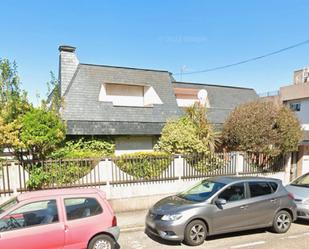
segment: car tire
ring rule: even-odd
[[[115,249],[116,247],[116,243],[114,239],[110,236],[103,234],[102,235],[98,235],[96,236],[92,239],[91,240],[88,246],[88,249]]]
[[[194,220],[188,224],[185,229],[184,236],[184,243],[190,246],[197,246],[203,244],[206,238],[207,233],[207,229],[205,224],[203,221],[199,220]]]
[[[292,221],[292,218],[290,213],[284,210],[283,210],[281,211],[280,211],[275,215],[272,228],[272,231],[276,233],[286,233],[289,229],[291,225]]]

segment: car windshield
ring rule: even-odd
[[[13,198],[1,205],[0,206],[0,214],[4,212],[18,203],[18,201],[16,197],[14,198]]]
[[[206,180],[203,180],[203,181],[199,183],[190,189],[183,192],[177,195],[179,197],[190,201],[199,202],[203,202],[207,200],[225,186],[225,184],[218,182]]]
[[[293,181],[291,185],[301,186],[308,187],[309,187],[309,174],[306,174],[302,176]]]

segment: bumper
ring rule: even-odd
[[[305,205],[300,203],[297,203],[297,218],[306,219],[308,219],[309,221],[309,205]]]
[[[185,222],[182,222],[181,219],[178,221],[165,221],[153,219],[148,215],[147,214],[146,220],[145,233],[159,237],[165,240],[174,241],[183,241],[184,238],[184,234]]]
[[[120,228],[117,226],[113,227],[111,227],[106,230],[106,232],[110,233],[114,238],[116,241],[119,239],[120,232]]]

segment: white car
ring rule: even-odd
[[[293,181],[288,185],[286,187],[287,190],[294,195],[295,200],[294,200],[297,206],[297,214],[298,218],[305,219],[309,219],[309,173],[308,173],[299,177]]]

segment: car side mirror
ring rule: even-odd
[[[220,207],[221,206],[225,205],[227,202],[225,199],[220,198],[216,200],[215,203],[216,205]]]

